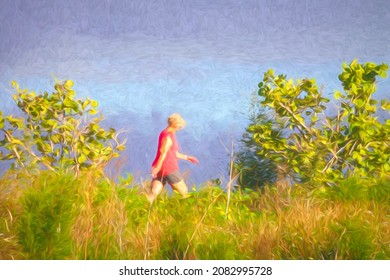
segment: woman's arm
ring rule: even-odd
[[[183,154],[179,152],[176,153],[177,158],[181,159],[186,160],[188,159],[187,155]]]
[[[198,164],[196,163],[199,163],[198,159],[195,157],[187,155],[177,152],[176,154],[177,158],[190,161],[190,162]]]

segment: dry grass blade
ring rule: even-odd
[[[144,248],[144,260],[147,260],[147,258],[149,254],[149,247],[148,249],[149,243],[149,237],[150,219],[151,209],[153,205],[153,202],[151,202],[148,209],[148,215],[146,229],[146,234]]]

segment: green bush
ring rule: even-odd
[[[120,241],[117,232],[128,221],[122,211],[122,203],[118,198],[113,186],[103,178],[99,178],[93,173],[85,173],[78,178],[71,174],[60,175],[53,173],[44,172],[39,176],[32,179],[31,184],[25,191],[20,201],[22,208],[22,212],[18,220],[18,227],[17,231],[21,246],[28,259],[107,259],[120,257]]]
[[[338,180],[342,180],[346,177],[358,175],[362,178],[376,178],[380,177],[389,179],[390,173],[390,164],[389,160],[390,152],[390,120],[386,119],[382,121],[375,116],[380,110],[387,115],[390,110],[390,102],[385,99],[378,101],[373,98],[377,84],[377,79],[387,77],[388,65],[371,63],[359,64],[357,60],[353,60],[349,65],[344,63],[339,79],[343,87],[343,92],[335,91],[334,96],[339,107],[333,115],[329,115],[326,111],[330,99],[323,97],[324,91],[319,87],[314,79],[299,79],[295,81],[287,79],[286,75],[276,75],[272,69],[265,73],[263,79],[259,84],[258,94],[260,98],[260,104],[272,113],[269,121],[261,118],[249,126],[247,130],[259,148],[256,150],[259,155],[274,162],[278,165],[283,164],[283,170],[298,182],[308,182],[312,184],[335,186]]]
[[[21,200],[21,204],[23,208],[22,216],[20,216],[18,233],[19,239],[24,251],[28,253],[28,258],[39,259],[66,259],[70,257],[72,252],[72,245],[71,226],[74,224],[76,216],[74,212],[73,205],[79,203],[77,196],[69,195],[74,193],[74,187],[76,180],[69,175],[65,176],[44,175],[39,177],[34,181],[32,186],[26,190]]]

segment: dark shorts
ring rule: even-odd
[[[184,179],[179,171],[175,171],[165,176],[158,176],[152,180],[154,181],[156,180],[161,182],[164,186],[167,183],[171,184],[175,184],[178,183]]]

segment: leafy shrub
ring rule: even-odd
[[[16,92],[13,99],[25,117],[3,116],[0,109],[0,136],[4,136],[0,143],[0,160],[12,160],[11,168],[23,170],[28,174],[47,169],[56,172],[63,172],[73,171],[76,175],[83,169],[103,170],[104,166],[113,158],[119,156],[119,152],[125,148],[124,142],[118,142],[118,134],[112,127],[108,131],[101,127],[102,116],[92,119],[92,116],[98,113],[97,109],[98,101],[87,98],[83,100],[74,98],[76,94],[73,89],[74,81],[68,80],[63,83],[58,82],[54,87],[55,91],[51,93],[46,92],[37,95],[35,92],[20,88],[16,82],[11,82]]]
[[[340,99],[340,108],[334,116],[325,116],[326,105],[330,100],[324,97],[322,91],[317,85],[314,79],[288,80],[285,75],[276,75],[272,69],[265,73],[263,80],[259,85],[258,93],[261,98],[261,105],[272,111],[273,121],[264,122],[260,121],[249,126],[248,130],[259,147],[257,151],[260,155],[272,160],[277,164],[285,164],[287,173],[294,177],[296,181],[322,184],[335,185],[337,181],[349,176],[358,175],[363,178],[390,177],[390,119],[380,122],[375,115],[380,106],[385,111],[390,111],[390,104],[388,100],[382,100],[378,107],[379,102],[371,97],[376,91],[376,77],[386,78],[388,68],[386,64],[377,65],[373,63],[360,64],[355,60],[348,65],[343,63],[343,72],[338,76],[344,88],[344,93],[336,91],[334,95],[336,99]]]

